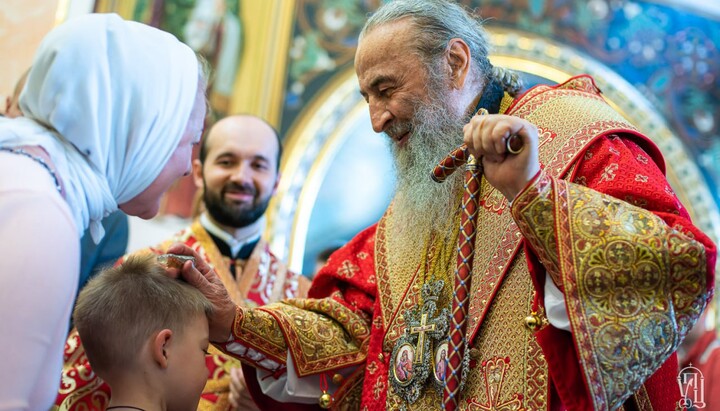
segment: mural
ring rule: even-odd
[[[205,58],[212,69],[212,75],[209,87],[209,97],[215,118],[221,117],[228,113],[233,88],[240,61],[242,33],[239,0],[132,0],[128,1],[108,0],[97,0],[95,8],[96,12],[116,12],[124,17],[160,28],[171,33]]]
[[[460,0],[468,6],[477,10],[487,21],[488,26],[510,27],[539,35],[570,46],[605,64],[642,92],[670,124],[673,131],[689,149],[711,184],[716,202],[720,200],[720,89],[718,85],[720,76],[720,16],[704,16],[679,6],[675,7],[648,1],[618,0]],[[282,129],[287,130],[297,118],[304,106],[339,72],[351,65],[359,31],[367,14],[379,6],[381,0],[297,0],[297,22],[293,36]]]

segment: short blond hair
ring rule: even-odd
[[[163,329],[169,329],[180,335],[190,320],[199,315],[211,315],[213,305],[194,287],[184,282],[166,276],[164,268],[158,263],[155,254],[142,254],[128,257],[123,263],[115,267],[104,270],[88,282],[79,295],[73,315],[73,319],[90,362],[96,372],[101,373],[133,363],[137,355],[152,334]]]

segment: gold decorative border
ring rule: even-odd
[[[271,1],[240,0],[240,11],[243,27],[242,53],[230,104],[230,113],[250,113],[258,115],[276,127],[280,125],[284,103],[286,78],[295,11],[296,0]]]

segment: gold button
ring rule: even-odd
[[[542,323],[541,320],[537,314],[533,313],[526,317],[525,318],[525,327],[529,330],[533,332],[534,332],[538,331],[541,327]]]
[[[381,351],[381,353],[379,353],[378,357],[379,361],[384,362],[384,355]]]
[[[333,375],[332,380],[335,385],[339,385],[343,382],[344,378],[344,377],[340,374],[337,373]]]
[[[328,393],[327,392],[323,392],[323,394],[319,397],[318,402],[319,406],[324,409],[330,409],[334,401],[333,397]]]

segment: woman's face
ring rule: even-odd
[[[190,173],[192,152],[193,147],[199,143],[202,134],[206,112],[205,96],[203,90],[199,88],[189,120],[181,140],[156,179],[142,192],[130,200],[118,206],[126,214],[146,219],[154,217],[159,210],[161,197],[170,186],[180,177]]]

